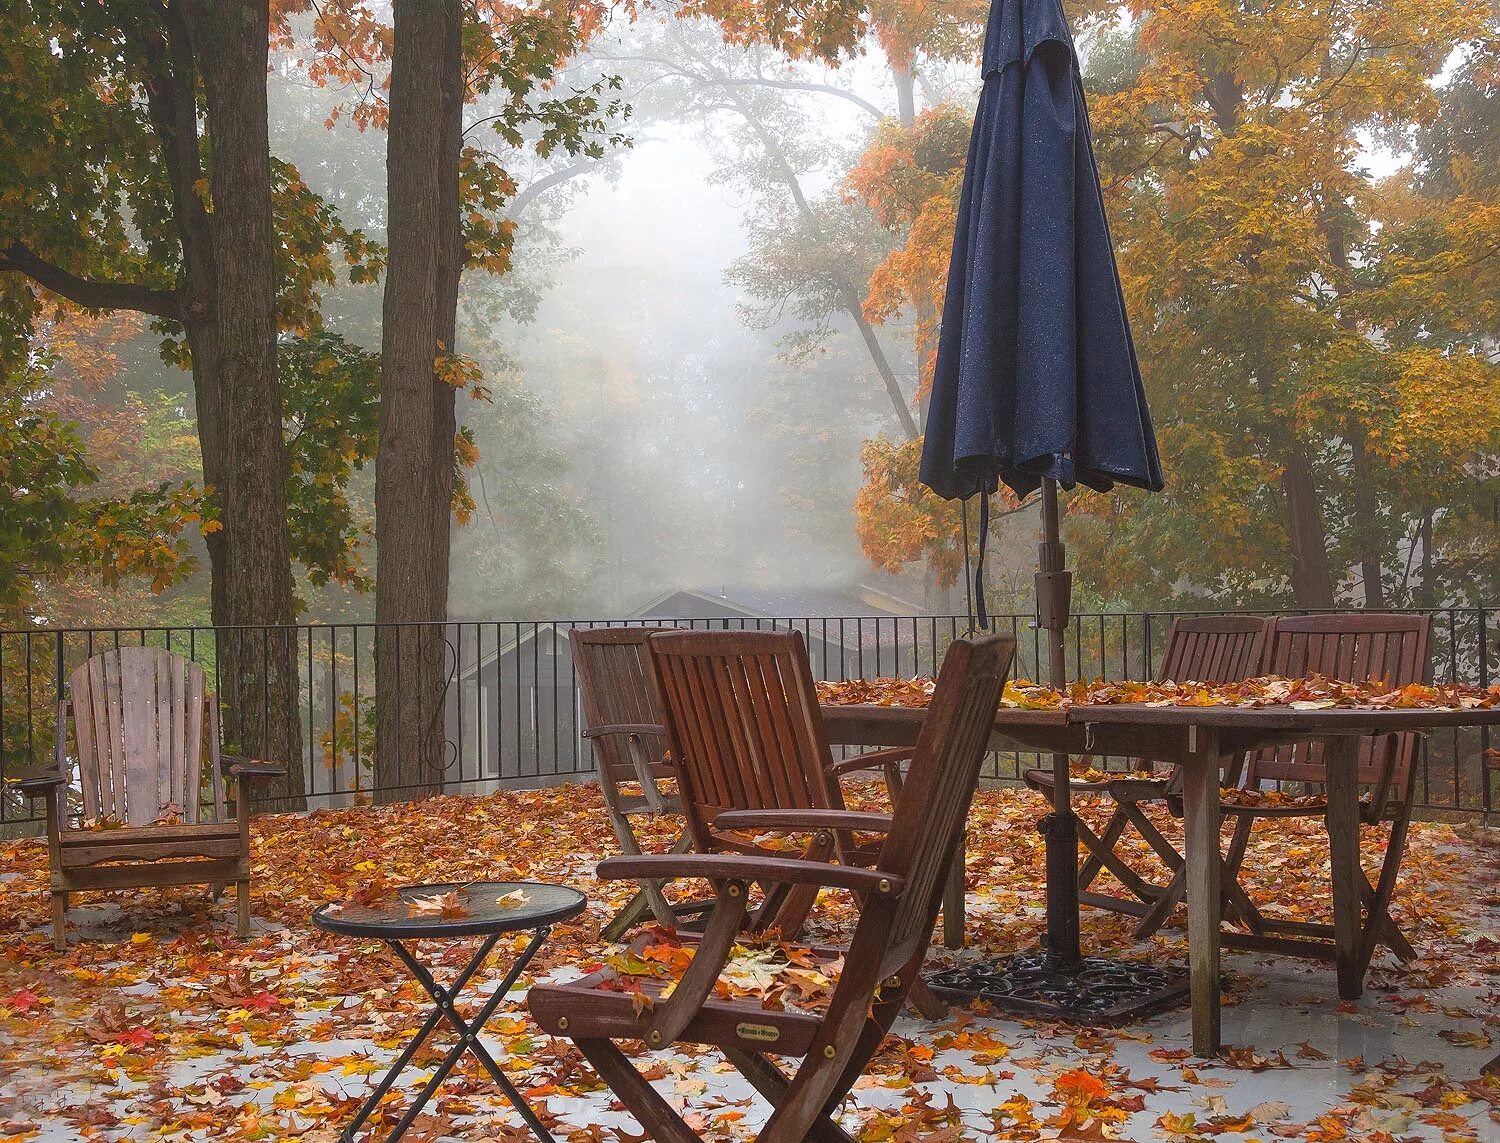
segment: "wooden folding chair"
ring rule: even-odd
[[[903,791],[893,817],[814,809],[727,814],[716,827],[885,832],[885,840],[871,869],[740,852],[609,858],[598,868],[601,877],[708,877],[718,885],[718,903],[691,963],[668,997],[648,982],[648,1003],[629,993],[607,990],[608,977],[600,972],[568,984],[535,986],[527,1003],[543,1031],[571,1038],[651,1137],[663,1143],[697,1143],[699,1136],[638,1072],[613,1041],[634,1040],[656,1049],[680,1041],[717,1047],[774,1108],[757,1138],[763,1143],[852,1143],[832,1117],[879,1047],[916,980],[930,940],[945,883],[977,783],[1014,642],[1008,636],[951,644]],[[861,899],[858,924],[827,1009],[821,1014],[765,1009],[757,1002],[718,999],[714,989],[744,922],[749,883],[767,881],[852,890]],[[801,1058],[796,1074],[788,1076],[775,1058]]]
[[[1133,916],[1144,916],[1166,891],[1167,886],[1152,882],[1137,871],[1121,855],[1118,848],[1128,829],[1134,829],[1173,875],[1181,866],[1181,857],[1143,810],[1147,803],[1164,800],[1181,783],[1175,768],[1150,778],[1124,777],[1094,782],[1073,782],[1073,794],[1108,796],[1114,808],[1101,833],[1095,833],[1082,819],[1078,821],[1079,840],[1088,852],[1079,872],[1080,902]],[[1170,629],[1156,681],[1222,683],[1242,680],[1258,674],[1275,620],[1243,615],[1176,618]],[[1051,799],[1054,773],[1048,768],[1028,770],[1023,777],[1027,785]],[[1090,890],[1092,883],[1106,869],[1133,895],[1133,899]],[[1157,770],[1152,759],[1135,759],[1133,770]]]
[[[586,726],[582,736],[593,745],[600,785],[611,824],[625,855],[643,853],[633,822],[642,816],[682,815],[681,801],[675,792],[663,790],[661,783],[676,777],[666,753],[665,732],[650,679],[651,665],[646,642],[652,634],[673,629],[654,627],[616,627],[608,628],[575,628],[568,634]],[[647,881],[601,932],[605,940],[615,940],[649,913],[663,926],[680,927],[711,907],[712,901],[669,902],[658,881]],[[670,852],[686,852],[693,840],[684,828],[670,847]],[[634,783],[640,793],[631,793],[622,788]]]
[[[231,881],[237,886],[237,931],[240,938],[249,936],[249,814],[244,789],[249,778],[284,775],[285,765],[220,755],[218,712],[200,665],[168,651],[143,647],[111,649],[87,660],[70,677],[70,698],[59,705],[54,765],[15,775],[11,782],[25,794],[45,798],[55,949],[66,949],[65,916],[71,892],[202,883],[213,886],[215,897]],[[67,729],[72,722],[85,826],[72,828],[67,803],[69,780]],[[227,778],[235,782],[234,816],[227,815]]]
[[[666,725],[692,848],[702,853],[769,853],[765,847],[740,832],[716,828],[715,819],[730,810],[846,809],[837,781],[844,775],[871,770],[883,772],[912,757],[911,748],[872,751],[835,763],[823,724],[803,634],[795,631],[672,631],[653,634],[649,641],[658,704]],[[779,927],[786,937],[799,931],[817,896],[814,886],[769,885],[765,902],[752,920],[755,928]],[[879,845],[858,841],[849,829],[814,831],[804,858],[824,860],[834,856],[845,865],[869,865]]]
[[[1431,616],[1345,612],[1278,619],[1266,656],[1264,673],[1293,678],[1314,675],[1357,682],[1377,680],[1392,688],[1428,680]],[[1368,827],[1388,822],[1392,830],[1376,883],[1364,882],[1365,921],[1361,937],[1361,969],[1367,965],[1377,943],[1384,943],[1405,960],[1416,954],[1388,914],[1410,824],[1419,734],[1408,732],[1364,737],[1359,744],[1358,781],[1368,791],[1361,801],[1360,821]],[[1221,937],[1227,946],[1333,959],[1331,925],[1268,917],[1255,906],[1238,882],[1256,821],[1326,815],[1326,803],[1317,799],[1296,804],[1234,804],[1235,791],[1228,790],[1221,805],[1221,815],[1235,823],[1222,874],[1227,910],[1248,932],[1228,930]],[[1314,788],[1326,780],[1323,742],[1305,741],[1266,750],[1249,759],[1242,785],[1249,792],[1288,782]],[[1155,931],[1183,898],[1185,880],[1180,874],[1142,922],[1143,936]]]

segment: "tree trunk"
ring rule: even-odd
[[[1419,535],[1422,551],[1417,600],[1418,606],[1425,609],[1432,609],[1436,607],[1436,588],[1434,575],[1433,526],[1434,509],[1428,508],[1424,512],[1420,522]]]
[[[1377,524],[1378,509],[1375,488],[1369,472],[1365,427],[1352,420],[1347,430],[1351,448],[1351,464],[1355,533],[1361,569],[1365,609],[1381,610],[1387,607]]]
[[[1292,560],[1290,580],[1295,602],[1299,607],[1313,609],[1332,608],[1334,604],[1333,581],[1328,558],[1326,532],[1311,466],[1300,443],[1288,432],[1282,480],[1282,487],[1286,506],[1287,528]]]
[[[1328,609],[1334,606],[1333,579],[1327,554],[1327,535],[1311,463],[1293,424],[1287,422],[1273,407],[1274,373],[1268,353],[1262,353],[1254,363],[1254,379],[1262,400],[1272,451],[1282,463],[1281,483],[1285,506],[1285,523],[1291,560],[1289,580],[1295,602],[1300,608]]]
[[[204,86],[212,159],[210,190],[213,209],[208,218],[214,273],[209,321],[197,323],[192,349],[204,432],[205,478],[217,486],[223,527],[212,543],[214,625],[260,629],[226,632],[219,645],[219,680],[229,746],[236,752],[286,763],[289,774],[266,789],[275,809],[300,809],[305,807],[297,657],[285,482],[285,459],[277,369],[276,240],[272,216],[266,82],[269,17],[268,0],[190,0],[185,13]]]
[[[435,363],[443,347],[452,348],[458,265],[453,247],[457,223],[457,132],[453,122],[462,105],[461,9],[458,0],[395,0],[388,145],[388,262],[383,302],[380,435],[376,466],[376,542],[377,688],[375,776],[378,800],[389,801],[440,791],[445,760],[443,706],[445,651],[441,623],[446,608],[447,538],[453,457],[453,392],[436,376]],[[435,455],[438,440],[447,440],[440,457]],[[440,499],[443,524],[435,524]]]

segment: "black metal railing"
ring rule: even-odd
[[[73,670],[92,655],[112,646],[141,645],[170,649],[202,663],[221,702],[232,693],[243,709],[226,712],[225,726],[265,740],[275,719],[296,719],[302,786],[309,809],[403,792],[388,776],[396,770],[374,766],[376,644],[401,647],[403,638],[422,644],[431,701],[402,713],[421,722],[401,741],[414,742],[425,760],[411,788],[467,792],[586,779],[594,767],[590,749],[580,736],[581,721],[567,632],[576,627],[655,623],[713,629],[794,629],[804,632],[817,677],[831,679],[934,673],[948,643],[969,630],[964,616],[866,616],[568,621],[462,621],[388,629],[371,624],[317,624],[269,628],[145,627],[0,631],[0,772],[10,774],[53,758],[57,706]],[[1070,677],[1149,678],[1160,658],[1174,613],[1108,613],[1074,615],[1068,641]],[[1417,804],[1422,813],[1491,813],[1494,799],[1482,758],[1492,738],[1486,729],[1458,729],[1431,736],[1424,742],[1417,781]],[[1435,680],[1488,684],[1500,676],[1500,608],[1434,610],[1433,673]],[[257,679],[274,677],[264,664],[283,656],[296,666],[297,693],[273,700],[270,691],[225,686],[226,662],[259,664]],[[1045,642],[1028,615],[1002,615],[992,623],[1017,637],[1016,676],[1044,675]],[[37,808],[9,793],[0,798],[0,833],[35,830]],[[992,758],[989,777],[1015,780],[1033,756],[1005,754]]]

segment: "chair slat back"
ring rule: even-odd
[[[663,720],[652,685],[648,640],[651,635],[673,629],[660,627],[625,627],[617,628],[575,628],[569,634],[571,653],[578,681],[585,724],[590,729],[608,725],[634,724],[662,726]],[[635,782],[638,776],[629,757],[626,743],[620,736],[602,736],[592,740],[602,782],[608,782],[613,790],[622,782]],[[665,731],[646,745],[652,757],[660,758],[665,751]]]
[[[876,868],[904,879],[906,887],[887,928],[880,930],[866,924],[863,916],[848,954],[850,962],[875,957],[884,976],[906,964],[931,937],[942,894],[977,785],[1003,686],[1015,649],[1011,636],[992,636],[972,641],[958,640],[947,651],[899,801]]]
[[[1259,671],[1269,633],[1277,621],[1253,616],[1232,615],[1226,616],[1179,617],[1173,621],[1160,669],[1157,674],[1158,681],[1217,683],[1235,682],[1252,677]]]
[[[74,732],[85,817],[99,819],[110,818],[129,826],[146,825],[170,813],[192,823],[203,817],[204,708],[212,701],[206,691],[203,667],[169,651],[143,647],[122,647],[93,656],[73,672],[70,682]],[[223,797],[219,774],[211,771],[213,818],[223,815]]]
[[[1375,680],[1391,688],[1427,681],[1430,676],[1429,646],[1432,623],[1431,615],[1344,612],[1279,619],[1267,650],[1263,673],[1293,678],[1318,674],[1329,678],[1360,683]],[[1406,733],[1362,737],[1359,750],[1359,782],[1368,785],[1391,784],[1397,791],[1406,788],[1418,747],[1419,735]],[[1250,781],[1294,781],[1320,783],[1325,779],[1324,746],[1322,742],[1300,742],[1261,752],[1252,761],[1247,776]]]
[[[680,781],[682,799],[691,834],[699,848],[711,847],[709,824],[718,813],[733,809],[842,808],[836,785],[824,772],[831,759],[804,640],[801,632],[753,631],[674,632],[652,635],[650,645],[655,683]]]

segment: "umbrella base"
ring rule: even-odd
[[[1185,1001],[1189,990],[1187,971],[1101,957],[1085,957],[1072,966],[1044,952],[1026,952],[949,968],[926,978],[931,990],[945,999],[960,1004],[982,999],[1001,1011],[1027,1017],[1090,1025],[1124,1023]]]

